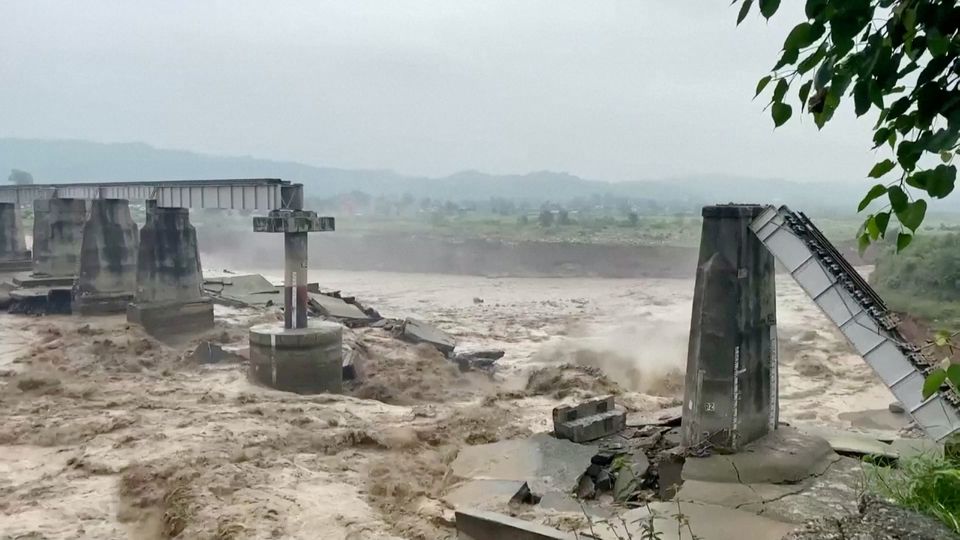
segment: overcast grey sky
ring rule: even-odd
[[[606,180],[657,178],[703,173],[810,180],[862,181],[877,155],[869,151],[869,120],[856,121],[848,109],[819,134],[809,117],[775,131],[762,103],[751,101],[756,80],[775,62],[785,34],[800,19],[802,2],[789,0],[769,25],[756,15],[736,29],[736,7],[723,0],[431,0],[253,1],[231,0],[2,0],[0,10],[0,136],[78,138],[107,142],[143,141],[160,147],[291,160],[349,168],[385,168],[413,174],[442,175],[469,168],[495,173],[555,170]]]

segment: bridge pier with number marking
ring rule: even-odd
[[[307,279],[308,270],[307,237],[309,232],[334,231],[334,218],[318,217],[315,212],[302,210],[303,200],[302,185],[284,186],[281,192],[283,209],[271,211],[269,216],[254,218],[254,232],[282,233],[284,237],[285,275],[284,292],[284,324],[265,324],[252,327],[249,334],[251,377],[262,384],[276,389],[301,393],[342,392],[342,328],[339,324],[307,320]]]
[[[750,229],[751,221],[765,209],[756,205],[719,205],[704,207],[700,252],[696,278],[688,353],[682,426],[684,446],[708,445],[721,451],[735,451],[775,429],[778,421],[775,270],[773,257]]]
[[[148,333],[160,338],[204,331],[213,327],[213,308],[210,298],[202,294],[202,269],[198,248],[196,232],[189,220],[189,209],[158,207],[155,201],[148,201],[146,223],[140,231],[137,261],[137,275],[134,299],[127,307],[127,320],[142,325]]]

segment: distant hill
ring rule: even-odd
[[[690,206],[720,202],[743,202],[784,203],[811,211],[833,210],[851,213],[868,186],[867,182],[842,182],[798,183],[775,179],[738,178],[715,176],[691,177],[634,182],[609,182],[585,179],[566,173],[543,171],[520,175],[491,175],[473,171],[462,172],[440,178],[407,176],[384,170],[348,170],[249,157],[207,155],[187,151],[159,149],[140,143],[107,144],[76,140],[45,140],[0,138],[0,182],[15,168],[30,172],[38,183],[268,177],[303,182],[309,197],[327,197],[356,190],[374,194],[398,195],[408,193],[416,197],[461,200],[500,197],[538,202],[547,200],[558,202],[597,194],[659,201],[663,203]]]

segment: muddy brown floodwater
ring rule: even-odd
[[[451,511],[442,500],[445,490],[456,483],[447,468],[460,447],[549,430],[550,409],[559,403],[608,392],[618,393],[618,402],[633,410],[650,410],[680,403],[693,282],[688,279],[493,279],[467,276],[318,271],[310,277],[328,288],[341,289],[392,317],[414,316],[434,322],[464,343],[502,347],[506,352],[495,377],[461,373],[430,347],[405,344],[377,329],[348,331],[345,339],[360,351],[369,376],[344,395],[296,396],[250,384],[240,363],[199,366],[184,357],[197,340],[174,347],[153,341],[119,317],[92,318],[0,316],[0,538],[301,538],[305,539],[452,538]],[[778,278],[782,419],[792,423],[861,428],[859,411],[886,408],[892,397],[793,282]],[[217,329],[205,336],[236,347],[245,347],[245,329],[276,314],[217,307]],[[563,524],[562,516],[547,517],[548,523]]]

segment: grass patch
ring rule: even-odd
[[[900,461],[899,468],[868,467],[868,486],[874,492],[893,501],[902,506],[936,518],[954,531],[960,534],[960,463],[938,456],[924,455]]]

